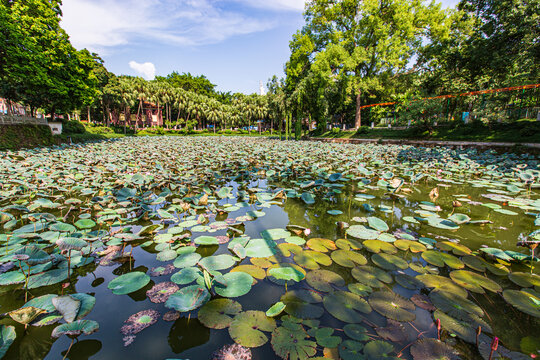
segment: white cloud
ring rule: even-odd
[[[235,0],[245,4],[249,6],[257,8],[261,8],[273,10],[294,11],[303,11],[305,6],[306,0]]]
[[[62,8],[63,12],[62,26],[70,36],[72,43],[78,48],[84,48],[106,54],[107,48],[139,42],[161,42],[170,45],[199,45],[219,42],[234,36],[267,30],[275,26],[276,22],[267,17],[255,18],[246,11],[234,11],[227,8],[227,2],[236,1],[246,1],[252,8],[257,0],[90,0],[64,0]],[[297,0],[273,0],[276,6],[280,2],[282,7],[298,7]]]
[[[145,79],[148,80],[153,80],[155,77],[156,69],[154,64],[150,62],[140,63],[138,63],[134,61],[130,61],[129,64],[130,68],[134,70]]]

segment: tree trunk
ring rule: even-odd
[[[87,109],[88,111],[88,117],[87,119],[90,124],[91,118],[90,107],[89,105]]]
[[[357,131],[361,126],[361,98],[362,92],[360,89],[356,97],[356,106],[355,123],[355,127]]]

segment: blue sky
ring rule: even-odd
[[[258,92],[260,80],[264,84],[273,75],[283,76],[283,67],[289,56],[288,44],[295,32],[303,26],[303,0],[69,0],[63,0],[64,17],[62,25],[69,35],[74,46],[80,49],[87,48],[100,54],[108,70],[118,74],[141,76],[150,79],[155,75],[165,76],[173,71],[190,72],[195,75],[204,74],[216,85],[218,90],[249,93]],[[442,0],[443,6],[454,6],[459,0]]]

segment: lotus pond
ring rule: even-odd
[[[351,145],[277,141],[264,139],[155,137],[133,138],[90,144],[0,153],[0,357],[7,359],[325,359],[527,359],[540,356],[540,264],[536,247],[540,239],[540,158],[532,155],[403,146]]]

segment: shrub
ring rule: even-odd
[[[356,134],[369,134],[370,130],[371,129],[367,126],[361,126],[356,132]]]
[[[68,135],[73,134],[83,134],[87,131],[86,130],[85,126],[80,122],[75,120],[70,121],[65,119],[62,123],[63,130],[62,131],[63,133]]]
[[[332,127],[332,133],[335,134],[339,134],[341,131],[342,130],[338,127],[334,127],[333,129]]]

